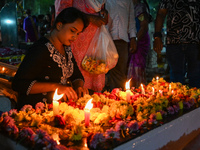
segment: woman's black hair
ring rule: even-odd
[[[58,15],[56,18],[52,27],[52,29],[56,29],[56,25],[59,21],[60,22],[63,24],[72,23],[76,21],[77,19],[81,19],[82,20],[84,25],[83,30],[88,26],[89,22],[86,16],[86,14],[77,9],[73,7],[70,7],[63,9]]]

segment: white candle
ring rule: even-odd
[[[169,84],[169,94],[171,94],[171,84]]]
[[[162,90],[159,90],[161,96],[163,96],[163,94]]]
[[[56,90],[53,97],[53,114],[54,116],[59,114],[59,101],[58,100],[62,98],[64,94],[58,95],[57,92],[58,89],[56,89]]]
[[[54,116],[59,114],[59,102],[57,100],[53,100],[53,114]]]
[[[155,93],[155,90],[153,86],[152,88],[152,95],[156,94]]]
[[[145,91],[143,87],[143,84],[141,84],[142,95],[143,93],[145,96]]]
[[[130,81],[127,81],[125,85],[126,89],[126,101],[128,101],[129,103],[131,94],[130,87],[130,83],[131,79],[128,80]]]
[[[156,79],[157,83],[157,92],[159,89],[158,83],[159,81],[159,77],[157,75]]]

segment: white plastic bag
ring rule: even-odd
[[[116,65],[119,56],[118,55],[117,50],[113,41],[110,35],[105,26],[106,25],[102,25],[96,32],[91,42],[84,58],[82,61],[82,68],[92,74],[105,74]]]

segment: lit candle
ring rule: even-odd
[[[157,92],[159,88],[158,89],[159,85],[158,87],[159,77],[157,75],[156,79],[157,83]]]
[[[58,100],[62,98],[64,94],[58,95],[57,92],[58,89],[56,89],[56,90],[53,97],[53,114],[54,116],[59,114],[59,104]]]
[[[58,134],[57,133],[53,133],[52,136],[53,140],[55,140],[56,141],[59,146],[60,144],[60,139]]]
[[[145,96],[145,91],[143,87],[143,84],[141,84],[142,95],[143,93]]]
[[[169,94],[171,94],[171,84],[169,84]]]
[[[88,127],[90,122],[90,110],[93,106],[92,102],[91,104],[92,99],[90,99],[87,103],[84,109],[85,115],[85,126]]]
[[[130,99],[131,92],[130,89],[130,83],[131,79],[128,80],[130,81],[127,81],[125,85],[126,89],[126,101],[128,101],[129,103]]]
[[[153,86],[152,88],[152,95],[156,94],[155,93],[155,90]]]
[[[161,95],[162,97],[163,95],[163,94],[162,90],[159,90],[159,92]]]
[[[5,71],[5,67],[2,67],[2,73],[6,72]]]

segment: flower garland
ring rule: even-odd
[[[87,138],[89,148],[96,149],[97,146],[106,149],[115,147],[120,140],[128,136],[134,136],[148,126],[157,125],[159,126],[166,117],[177,114],[181,111],[199,107],[200,101],[200,89],[194,88],[189,88],[186,86],[179,83],[169,83],[161,78],[158,80],[153,79],[151,83],[143,87],[146,94],[142,94],[141,88],[131,88],[131,94],[130,101],[126,101],[126,96],[124,96],[125,92],[120,89],[114,89],[111,93],[107,92],[101,93],[96,93],[92,95],[85,95],[76,102],[72,100],[66,103],[60,103],[59,108],[59,115],[53,116],[52,104],[45,104],[40,102],[36,104],[35,109],[30,105],[24,105],[20,111],[13,109],[8,112],[3,113],[0,118],[0,132],[2,132],[9,135],[20,142],[26,141],[27,145],[31,145],[31,147],[36,147],[50,149],[66,149],[66,147],[59,143],[60,140],[67,142],[80,141],[84,138]],[[86,104],[92,97],[94,106],[90,111],[90,126],[86,128],[84,125],[84,108]],[[154,87],[155,91],[152,90]]]

